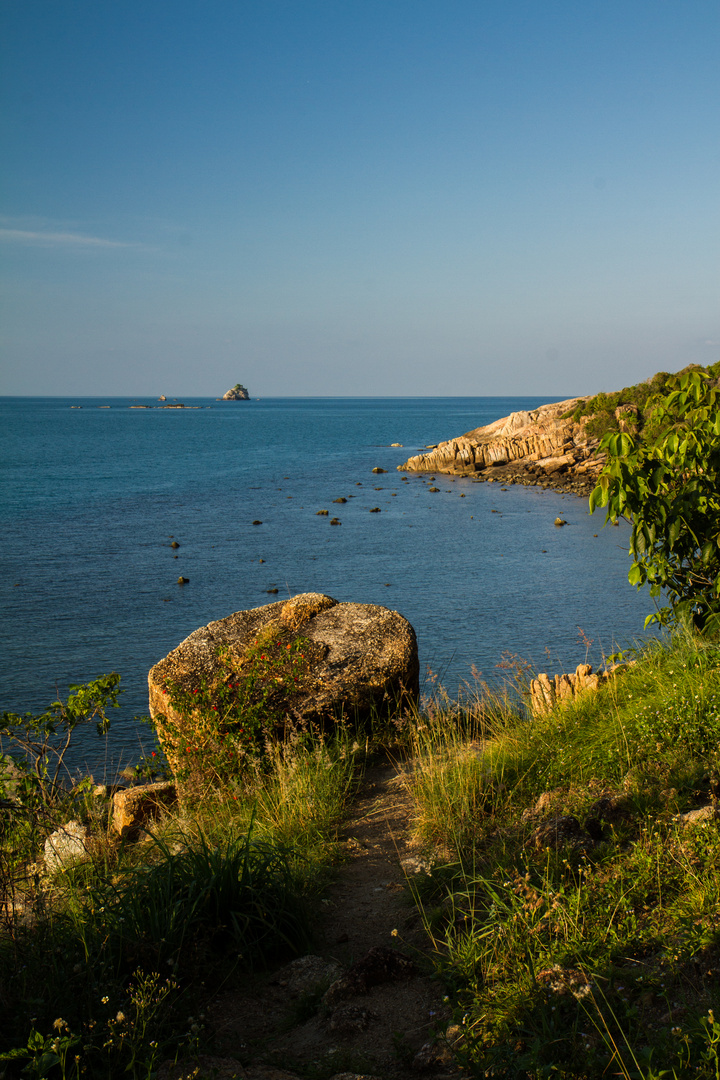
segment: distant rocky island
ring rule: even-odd
[[[238,383],[224,394],[222,400],[250,400],[250,396],[248,391],[242,384]]]

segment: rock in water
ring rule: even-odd
[[[299,638],[309,643],[308,651],[313,657],[310,674],[297,692],[291,687],[277,691],[283,694],[282,707],[289,723],[329,723],[341,716],[350,721],[362,721],[376,713],[387,715],[417,702],[419,691],[419,666],[416,635],[410,623],[398,613],[379,605],[342,603],[319,593],[304,593],[287,600],[236,613],[198,629],[156,665],[149,672],[149,708],[165,753],[174,772],[189,723],[170,703],[166,688],[174,686],[192,694],[203,683],[210,688],[228,674],[218,655],[222,649],[233,664],[239,666],[261,632],[275,630],[287,644]]]
[[[242,384],[238,383],[223,395],[223,400],[250,400],[249,392]]]

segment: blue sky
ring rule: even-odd
[[[254,395],[575,394],[618,388],[655,372],[720,359],[719,276],[720,8],[715,0],[271,0],[2,0],[2,180],[0,191],[3,393],[217,395],[240,380]]]

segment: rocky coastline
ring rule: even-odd
[[[605,455],[598,453],[599,439],[589,434],[586,428],[592,416],[582,416],[578,422],[569,415],[589,397],[578,397],[544,405],[534,410],[517,412],[433,447],[398,466],[399,471],[437,473],[471,477],[477,481],[544,487],[581,496],[589,495],[605,462]]]

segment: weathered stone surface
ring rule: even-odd
[[[177,797],[176,788],[174,781],[164,781],[120,790],[113,796],[113,816],[112,821],[114,829],[125,839],[136,839],[144,825],[158,816],[162,809],[174,803]]]
[[[279,984],[286,987],[288,993],[291,997],[312,992],[324,984],[326,988],[340,976],[342,971],[341,965],[336,961],[309,954],[293,961],[278,971],[275,977]]]
[[[614,793],[607,793],[594,801],[587,811],[583,827],[595,842],[600,842],[606,835],[605,825],[613,826],[629,819],[632,815],[630,803],[623,795]]]
[[[301,1080],[296,1073],[272,1066],[243,1066],[240,1061],[234,1058],[201,1054],[186,1063],[166,1061],[160,1067],[157,1074],[158,1080]],[[381,1080],[376,1076],[351,1072],[344,1072],[333,1075],[329,1080]]]
[[[615,418],[618,420],[619,431],[635,434],[638,428],[638,423],[639,411],[636,405],[628,403],[620,406],[615,409]]]
[[[398,613],[378,605],[342,603],[322,594],[305,593],[288,600],[236,613],[198,629],[149,672],[149,708],[171,767],[176,770],[175,733],[188,725],[170,704],[166,689],[174,685],[193,693],[204,682],[209,688],[218,683],[225,671],[217,653],[225,649],[230,662],[240,663],[260,632],[274,627],[289,635],[288,642],[299,637],[312,643],[316,655],[308,681],[299,692],[288,691],[283,705],[288,721],[295,723],[326,723],[342,715],[350,721],[363,719],[375,712],[386,713],[417,701],[419,690],[419,667],[416,636],[410,623]]]
[[[579,479],[585,487],[591,486],[604,463],[604,457],[597,456],[598,439],[588,436],[586,428],[589,417],[584,417],[577,423],[563,416],[588,398],[573,398],[562,402],[544,405],[535,410],[518,412],[438,445],[427,453],[411,457],[398,469],[423,472],[438,472],[463,475],[478,473],[500,466],[515,467],[537,477],[548,477],[563,473]]]
[[[186,1063],[166,1061],[160,1067],[157,1074],[158,1080],[299,1080],[298,1074],[270,1066],[244,1067],[238,1059],[201,1054]]]
[[[52,833],[45,841],[44,850],[45,864],[48,872],[55,873],[72,864],[83,861],[89,858],[87,846],[87,828],[78,821],[71,820]]]
[[[329,1028],[332,1032],[343,1035],[349,1035],[366,1030],[373,1020],[378,1020],[377,1015],[370,1010],[354,1004],[345,1004],[334,1010],[331,1015],[329,1022]]]
[[[367,994],[371,987],[387,983],[405,981],[415,976],[417,972],[412,960],[401,953],[383,946],[375,946],[363,957],[352,965],[343,976],[331,985],[323,997],[323,1003],[332,1010],[341,1002],[350,997]]]
[[[557,675],[551,680],[546,673],[539,673],[536,679],[531,680],[530,687],[532,712],[536,715],[542,715],[552,710],[558,702],[571,699],[586,691],[598,689],[613,674],[612,670],[593,674],[592,666],[587,664],[579,664],[574,673]]]
[[[359,1074],[352,1072],[344,1072],[336,1074],[329,1079],[332,1080],[380,1080],[380,1078],[376,1076],[368,1074]]]
[[[250,398],[249,393],[245,387],[238,383],[223,395],[223,400],[249,400]]]
[[[674,819],[676,823],[683,827],[689,827],[705,823],[709,821],[714,821],[720,818],[720,811],[716,805],[708,805],[697,809],[676,815]]]

